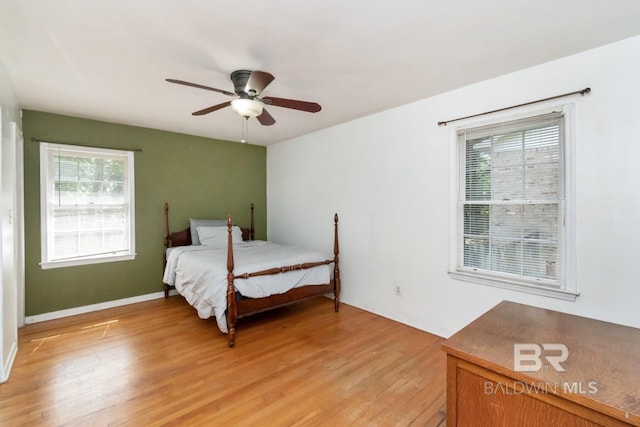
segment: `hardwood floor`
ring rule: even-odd
[[[0,385],[0,426],[44,425],[117,426],[199,425],[268,426],[314,425],[331,426],[444,426],[446,374],[445,354],[440,350],[441,338],[343,304],[339,313],[333,313],[332,300],[321,298],[239,320],[236,348],[228,349],[226,336],[219,332],[214,319],[202,320],[180,296],[157,300],[26,326],[19,331],[19,350],[9,381]]]

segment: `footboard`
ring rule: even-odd
[[[232,229],[233,223],[231,215],[227,219],[228,234],[227,257],[227,324],[229,339],[229,347],[233,347],[235,343],[235,326],[238,318],[294,303],[309,298],[333,292],[334,298],[334,311],[339,311],[340,277],[339,262],[338,219],[337,212],[334,216],[334,258],[328,260],[284,266],[253,272],[247,272],[235,275],[234,270],[234,261],[232,237]],[[279,274],[291,271],[306,269],[334,263],[333,276],[329,284],[313,284],[295,288],[284,293],[262,298],[237,299],[234,280],[238,279]]]

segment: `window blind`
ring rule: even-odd
[[[458,199],[458,219],[460,223],[457,239],[458,269],[501,275],[515,276],[523,280],[557,286],[560,278],[560,244],[562,219],[564,214],[564,201],[562,173],[563,113],[552,113],[493,125],[458,130],[458,144],[460,164]]]

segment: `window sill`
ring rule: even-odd
[[[136,254],[128,254],[124,255],[90,258],[69,260],[63,261],[45,262],[41,262],[40,265],[42,269],[48,269],[66,267],[85,265],[104,263],[131,260],[135,259]]]
[[[456,271],[449,271],[448,273],[451,278],[458,280],[480,284],[489,286],[543,296],[555,298],[568,301],[575,301],[579,292],[526,283],[510,280],[506,278],[480,276],[472,273]]]

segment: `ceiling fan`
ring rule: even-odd
[[[272,125],[277,121],[264,109],[265,105],[274,106],[315,113],[321,110],[321,106],[315,102],[311,102],[267,96],[263,98],[259,96],[262,92],[275,78],[272,74],[262,71],[236,70],[231,73],[230,77],[234,85],[234,93],[220,89],[175,79],[165,79],[169,82],[212,91],[237,98],[191,113],[197,116],[207,114],[229,106],[237,113],[245,118],[256,117],[261,124],[267,126]]]

